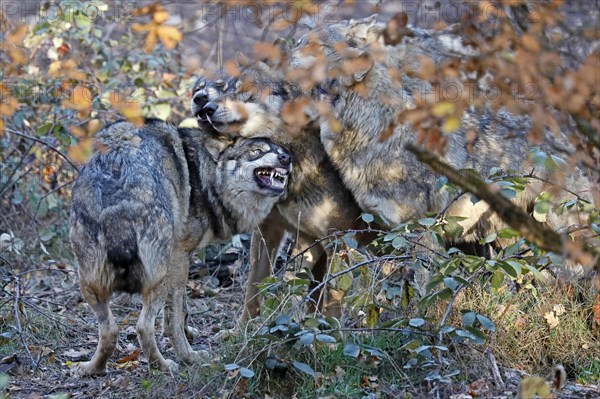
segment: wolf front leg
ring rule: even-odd
[[[253,232],[252,236],[250,252],[250,270],[246,290],[244,307],[240,323],[244,324],[250,319],[255,317],[258,313],[260,303],[258,287],[257,284],[270,275],[272,271],[272,266],[276,256],[277,251],[284,235],[285,229],[283,219],[277,210],[273,210],[264,222]]]

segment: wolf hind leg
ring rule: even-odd
[[[155,324],[156,316],[163,307],[166,301],[167,292],[168,286],[163,279],[143,290],[143,307],[136,326],[136,329],[141,347],[148,360],[150,368],[157,368],[163,371],[174,372],[179,368],[174,361],[164,358],[157,347],[155,332]]]
[[[113,315],[109,307],[109,303],[110,293],[104,290],[99,293],[92,286],[82,282],[81,285],[81,293],[91,308],[98,322],[99,338],[98,345],[92,359],[79,365],[79,373],[82,375],[96,375],[105,373],[107,361],[113,353],[117,343],[118,333],[118,329]]]

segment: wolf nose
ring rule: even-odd
[[[284,166],[289,166],[291,162],[291,158],[289,154],[285,153],[279,153],[278,155],[278,159],[280,163]]]
[[[213,103],[214,102],[210,102],[203,106],[203,111],[205,111],[208,116],[212,116],[214,114],[218,107],[217,104]]]
[[[208,95],[203,91],[199,91],[193,95],[193,102],[201,107],[208,103]]]

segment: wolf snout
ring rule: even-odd
[[[285,153],[279,153],[278,155],[278,159],[279,161],[282,165],[287,167],[288,166],[291,164],[291,158],[289,154]]]
[[[208,102],[208,95],[204,90],[200,90],[193,94],[193,102],[201,108],[205,106]]]

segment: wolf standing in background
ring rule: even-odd
[[[176,362],[163,358],[156,344],[154,324],[157,314],[165,304],[165,335],[170,337],[177,355],[185,362],[194,362],[198,357],[186,339],[184,298],[191,251],[214,241],[227,239],[238,232],[249,231],[262,222],[285,191],[291,164],[290,156],[286,150],[266,139],[241,139],[232,144],[214,138],[200,129],[181,129],[163,121],[147,120],[141,129],[125,121],[110,124],[97,134],[97,152],[82,169],[73,189],[70,222],[70,239],[78,262],[81,293],[92,309],[99,323],[99,343],[93,358],[80,366],[81,373],[90,375],[103,373],[117,342],[118,329],[109,307],[110,296],[114,292],[140,293],[143,297],[143,306],[136,327],[141,346],[151,366],[171,372],[177,368]]]
[[[415,142],[417,135],[411,124],[397,120],[402,111],[415,108],[415,97],[419,89],[431,90],[429,82],[405,76],[398,82],[393,71],[419,68],[418,57],[427,56],[438,62],[450,56],[465,57],[472,55],[470,49],[459,45],[442,34],[438,37],[432,32],[426,32],[394,46],[383,46],[381,37],[384,26],[371,18],[328,26],[301,39],[298,45],[281,58],[292,60],[290,65],[272,67],[260,61],[244,67],[239,77],[231,80],[225,93],[212,99],[203,107],[192,105],[192,111],[200,122],[207,120],[222,135],[248,137],[266,137],[290,147],[298,146],[305,152],[308,144],[318,136],[317,142],[310,145],[310,152],[325,152],[326,158],[323,163],[304,162],[302,168],[335,175],[343,181],[343,190],[350,192],[363,211],[379,215],[393,227],[427,211],[438,212],[444,208],[446,216],[465,217],[460,223],[463,232],[457,237],[447,237],[450,242],[474,242],[505,225],[483,200],[474,204],[467,194],[453,201],[449,191],[435,189],[438,176],[406,149],[405,144]],[[530,122],[524,117],[516,117],[504,111],[490,111],[480,115],[468,111],[464,113],[461,128],[449,136],[445,159],[452,167],[473,169],[486,175],[492,167],[519,172],[529,170],[527,132]],[[537,173],[542,179],[532,180],[516,198],[517,205],[527,209],[542,191],[552,189],[552,185],[543,183],[547,172],[542,170]],[[574,211],[560,218],[549,213],[547,223],[555,229],[579,223],[579,215]],[[568,176],[571,184],[581,188],[584,197],[591,184],[579,170]],[[329,112],[315,113],[306,97],[317,103],[324,101],[329,107]],[[471,151],[467,151],[466,132],[473,128],[478,134]],[[308,122],[299,134],[293,132],[299,120],[297,114],[305,114]],[[548,150],[564,147],[564,140],[549,138]],[[312,79],[314,71],[322,71],[325,66],[327,79]],[[299,224],[311,217],[311,213],[295,214]],[[305,193],[300,186],[293,194],[301,199]],[[381,140],[383,133],[392,126],[393,130],[385,140]],[[307,87],[303,77],[318,84]],[[563,200],[567,193],[562,193],[555,203]],[[249,288],[256,282],[250,275]],[[326,221],[322,220],[322,229],[327,231]],[[335,209],[340,205],[334,202],[330,206]]]

